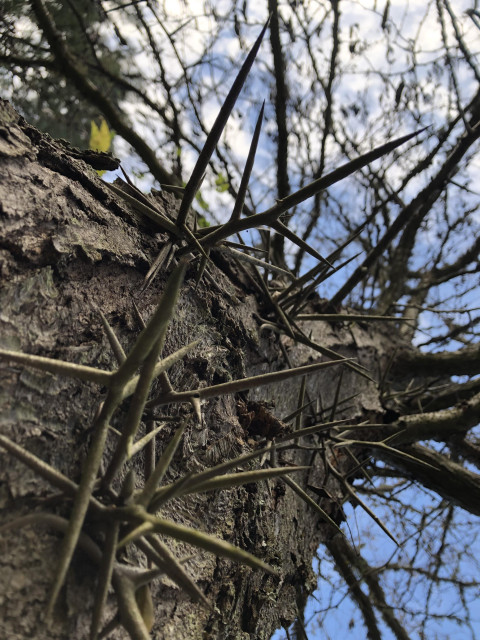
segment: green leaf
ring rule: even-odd
[[[197,223],[198,227],[205,228],[211,227],[210,226],[210,222],[202,215],[197,215]]]
[[[207,211],[209,207],[208,208],[208,204],[203,198],[200,191],[196,193],[195,198],[200,207],[204,210]]]
[[[221,173],[217,176],[217,177],[215,181],[216,189],[217,192],[222,193],[228,190],[229,186],[229,183],[226,177]]]

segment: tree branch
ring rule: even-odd
[[[432,490],[447,500],[461,507],[474,515],[480,516],[480,475],[472,472],[442,454],[417,444],[412,444],[401,448],[402,451],[417,459],[418,463],[411,458],[396,455],[392,449],[388,450],[384,449],[375,452],[376,456],[403,469],[408,477],[415,481]]]
[[[275,105],[277,136],[277,197],[281,200],[290,194],[290,186],[288,172],[288,139],[287,116],[286,108],[288,99],[288,93],[285,81],[285,63],[280,36],[278,6],[277,0],[268,0],[268,9],[271,16],[270,27],[270,42],[273,56],[275,84]],[[282,268],[286,267],[284,252],[284,237],[277,232],[272,239],[272,262]]]
[[[456,351],[446,351],[435,353],[424,353],[412,350],[399,352],[396,357],[394,367],[396,373],[404,373],[412,376],[431,375],[439,376],[444,375],[475,375],[480,373],[480,344],[475,344]]]
[[[155,153],[143,139],[127,123],[113,104],[91,81],[84,73],[67,46],[64,36],[58,32],[46,7],[43,0],[29,0],[41,28],[50,46],[58,67],[67,79],[70,79],[85,98],[98,107],[108,120],[110,124],[126,141],[130,143],[138,154],[147,165],[155,178],[161,183],[172,184],[179,184],[179,180],[159,163]]]
[[[356,564],[349,555],[345,553],[345,549],[341,542],[342,536],[338,535],[326,543],[326,545],[335,562],[335,567],[345,581],[349,588],[350,593],[362,613],[364,621],[368,631],[368,636],[369,640],[381,640],[381,634],[378,627],[373,607],[369,597],[363,592],[357,579],[352,569]]]
[[[383,432],[382,436],[386,437],[398,434],[392,441],[395,446],[400,444],[416,442],[423,440],[434,440],[446,442],[451,435],[457,433],[463,433],[480,422],[480,392],[469,399],[463,401],[456,407],[449,409],[432,412],[409,415],[400,418]]]
[[[391,261],[390,280],[392,284],[383,294],[378,305],[378,309],[381,313],[400,297],[405,280],[406,266],[420,224],[447,185],[452,176],[456,173],[458,164],[468,150],[480,136],[480,127],[470,133],[466,133],[458,142],[437,174],[425,188],[402,210],[393,223],[362,263],[330,301],[333,306],[339,305],[358,283],[365,279],[365,275],[390,244],[400,233],[405,228],[401,240]],[[472,114],[472,121],[476,121],[479,117]]]
[[[364,558],[354,550],[345,537],[341,536],[336,536],[333,540],[327,543],[327,547],[337,563],[337,559],[341,562],[357,569],[361,580],[368,586],[370,598],[369,603],[379,610],[385,622],[391,629],[395,637],[399,640],[409,640],[410,637],[400,623],[395,615],[394,610],[386,601],[385,594],[376,575],[376,570],[372,567],[370,567]],[[357,590],[361,593],[363,597],[366,597],[360,589],[356,580]],[[374,615],[372,606],[371,615]]]

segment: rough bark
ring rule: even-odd
[[[105,314],[125,348],[132,344],[140,329],[133,307],[133,300],[146,320],[152,312],[167,277],[162,272],[150,287],[142,291],[143,278],[166,237],[131,210],[104,185],[95,171],[72,151],[29,126],[6,102],[0,102],[0,266],[1,270],[0,319],[0,347],[111,369],[115,363],[101,325],[99,309]],[[158,639],[182,638],[267,639],[278,626],[291,624],[298,612],[297,603],[316,586],[310,562],[319,544],[335,536],[333,528],[326,524],[279,479],[232,490],[197,495],[180,501],[164,516],[215,534],[255,554],[279,571],[274,577],[195,550],[186,567],[213,605],[212,611],[196,605],[169,579],[158,580],[152,589],[156,620],[151,634]],[[165,355],[197,338],[202,343],[169,372],[171,381],[177,391],[286,368],[285,352],[294,366],[320,361],[318,352],[260,329],[263,302],[241,266],[215,251],[207,274],[196,286],[194,265],[189,269],[164,351]],[[38,525],[7,532],[0,538],[0,637],[79,640],[87,637],[97,568],[82,551],[77,553],[55,611],[52,628],[48,630],[43,616],[53,576],[60,534]],[[0,431],[77,482],[92,433],[91,423],[103,391],[96,386],[3,362],[0,366]],[[238,417],[238,397],[224,396],[207,401],[202,407],[203,424],[191,422],[170,472],[171,477],[218,463],[254,446],[255,436]],[[6,452],[0,452],[0,502],[2,523],[21,515],[43,510],[68,517],[71,502]],[[365,326],[304,322],[304,332],[313,331],[317,343],[356,358],[376,375],[392,336]],[[320,395],[325,408],[333,403],[341,368],[343,372],[341,398],[359,393],[337,417],[380,420],[382,411],[375,386],[349,369],[337,366],[308,378],[307,392],[312,399]],[[285,462],[313,465],[308,473],[294,475],[297,483],[325,488],[320,504],[338,522],[345,488],[326,472],[322,455],[306,449],[286,452]],[[244,393],[243,400],[269,401],[273,415],[281,419],[296,408],[301,379]],[[326,449],[325,455],[345,477],[355,464],[349,457]],[[155,202],[171,218],[177,205],[173,196],[161,193]],[[161,452],[173,433],[173,423],[167,423],[157,440],[157,452]],[[173,417],[190,409],[161,406],[159,416]],[[192,548],[176,543],[171,548],[179,557],[192,552]],[[119,628],[108,637],[120,639],[129,636]],[[116,611],[113,593],[109,601],[109,617]],[[303,442],[308,445],[319,444],[317,436]],[[132,562],[146,563],[142,557],[132,557]],[[140,463],[137,482],[142,483]]]

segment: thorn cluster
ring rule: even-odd
[[[259,558],[210,534],[164,519],[161,512],[167,502],[189,494],[232,488],[239,485],[279,477],[327,522],[337,529],[337,525],[290,476],[306,467],[282,467],[274,464],[276,450],[298,446],[302,437],[336,427],[337,445],[346,447],[355,440],[341,440],[341,430],[354,428],[333,420],[339,401],[337,392],[331,411],[331,422],[301,428],[302,412],[305,408],[305,376],[324,368],[342,365],[371,380],[363,367],[316,343],[304,333],[298,323],[305,320],[354,321],[359,318],[344,314],[308,316],[301,313],[312,290],[341,267],[332,266],[342,250],[325,258],[285,226],[280,217],[292,208],[411,139],[417,132],[394,140],[342,166],[281,200],[262,213],[241,217],[259,138],[264,108],[260,110],[248,158],[232,214],[226,223],[210,228],[191,228],[189,218],[190,209],[214,151],[260,47],[268,22],[247,57],[221,109],[185,187],[177,219],[171,220],[137,190],[108,185],[109,189],[170,237],[147,275],[147,286],[159,270],[176,262],[157,307],[128,353],[124,352],[106,318],[98,312],[119,367],[111,371],[0,349],[0,358],[53,373],[95,383],[107,389],[93,425],[93,436],[78,484],[4,436],[0,436],[0,446],[74,501],[69,519],[46,513],[36,513],[16,519],[0,527],[0,531],[39,523],[64,533],[57,571],[47,609],[47,617],[51,617],[76,549],[81,547],[99,567],[90,638],[95,640],[99,637],[108,590],[111,584],[116,593],[119,615],[113,623],[122,623],[134,640],[148,640],[152,623],[148,584],[163,574],[169,575],[194,601],[209,607],[208,601],[184,568],[187,559],[176,558],[162,538],[173,538],[220,556],[269,572],[274,570]],[[173,390],[167,371],[199,344],[196,340],[167,357],[161,357],[164,341],[183,283],[187,264],[199,258],[198,281],[208,264],[209,252],[217,246],[249,264],[257,286],[264,296],[274,317],[264,321],[261,328],[283,333],[331,360],[191,390]],[[295,430],[238,457],[196,474],[187,474],[172,483],[164,483],[167,471],[192,417],[180,418],[178,428],[155,465],[146,465],[143,489],[137,491],[128,470],[133,457],[152,444],[164,424],[151,424],[147,435],[138,438],[139,426],[147,413],[155,406],[191,403],[198,416],[200,400],[238,392],[262,385],[272,384],[298,376],[303,376],[297,410],[289,419],[295,419]],[[319,263],[299,279],[277,266],[248,254],[249,247],[233,248],[227,239],[245,229],[271,229],[284,236],[316,259]],[[101,468],[114,414],[126,397],[131,397],[128,411],[111,456],[102,473]],[[127,545],[135,545],[151,562],[152,569],[131,566],[122,561],[118,552]],[[259,271],[260,267],[289,282],[281,291],[272,291]],[[98,544],[85,531],[85,521],[93,522],[103,534]],[[251,468],[252,460],[271,460],[268,468]],[[125,477],[122,490],[118,495],[112,487],[119,477]],[[159,391],[151,392],[154,380],[160,381]],[[384,442],[371,446],[387,446]]]

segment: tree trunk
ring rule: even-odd
[[[146,321],[151,316],[169,273],[162,273],[143,291],[145,273],[168,238],[109,189],[77,152],[38,132],[4,102],[0,102],[1,329],[0,347],[111,370],[116,366],[103,326],[100,311],[105,315],[126,351],[132,345],[141,328],[133,303]],[[220,537],[261,558],[276,570],[272,576],[165,537],[176,557],[191,556],[184,566],[211,602],[212,609],[196,604],[170,578],[162,577],[151,584],[155,616],[152,638],[244,638],[267,639],[279,625],[290,625],[317,584],[310,565],[320,543],[332,540],[337,532],[279,478],[226,490],[194,494],[167,504],[162,516]],[[165,356],[196,339],[200,344],[169,370],[170,382],[178,392],[249,376],[332,359],[261,327],[266,305],[250,272],[221,250],[211,252],[212,259],[197,286],[197,262],[190,263],[163,352]],[[48,630],[44,614],[55,571],[62,534],[38,522],[4,531],[1,538],[0,637],[79,640],[88,637],[97,566],[83,550],[77,549]],[[77,482],[93,432],[92,424],[104,390],[97,385],[1,361],[0,432]],[[168,469],[167,480],[209,467],[251,450],[272,429],[285,429],[272,418],[283,419],[297,408],[302,377],[204,401],[201,408],[202,423],[191,416],[181,445]],[[379,423],[383,414],[376,385],[341,363],[308,376],[305,401],[322,399],[323,415],[314,404],[306,411],[307,420],[348,418],[353,424],[367,419]],[[327,459],[345,479],[358,464],[339,449],[335,450],[317,435],[301,439],[306,448],[293,448],[279,455],[278,464],[311,466],[290,476],[297,484],[321,488],[320,494],[306,490],[337,523],[341,521],[346,490],[324,466]],[[22,515],[48,512],[68,518],[72,502],[9,452],[0,451],[2,524]],[[390,332],[365,326],[304,322],[301,329],[323,347],[354,358],[376,375],[386,365],[386,356],[396,340]],[[166,423],[156,440],[156,459],[168,444],[181,417],[190,413],[190,404],[159,406],[153,420]],[[178,203],[171,194],[156,194],[155,204],[172,220]],[[127,561],[146,566],[145,557],[133,545],[127,549]],[[87,518],[84,529],[101,546],[102,530]],[[116,599],[110,592],[103,626],[115,615]],[[354,399],[332,411],[341,373],[340,400],[356,394]],[[111,425],[120,429],[129,404],[125,400]],[[143,484],[143,463],[139,455],[135,459],[137,489]],[[129,638],[127,631],[118,626],[109,638]],[[116,437],[112,432],[107,442],[105,465]],[[312,310],[321,301],[311,299]]]

